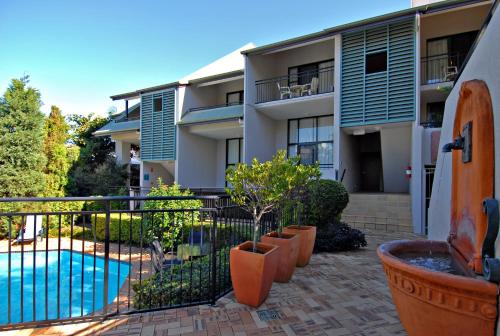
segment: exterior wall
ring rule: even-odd
[[[261,61],[258,66],[255,65],[256,60],[245,55],[245,68],[244,97],[245,102],[244,107],[244,162],[249,163],[255,157],[261,161],[266,160],[270,160],[275,153],[275,138],[274,134],[275,126],[275,122],[271,119],[255,110],[254,105],[256,95],[255,80],[256,76],[265,74],[263,72],[264,68]]]
[[[342,37],[340,34],[335,36],[335,47],[334,68],[338,70],[334,72],[334,139],[333,149],[334,153],[334,172],[337,172],[338,179],[340,179],[342,172],[340,165],[341,161],[341,157],[340,154],[342,146],[341,143],[342,138],[341,136],[340,119],[341,81],[342,72],[341,71],[342,54],[341,49],[342,41]]]
[[[380,131],[381,144],[384,187],[384,192],[397,193],[409,193],[409,182],[405,175],[405,169],[411,162],[411,134],[412,132],[411,127],[400,127],[396,128],[382,128]]]
[[[415,39],[415,26],[414,19],[407,20],[369,29],[343,34],[342,38],[341,117],[341,126],[354,126],[392,122],[410,121],[415,119]],[[387,51],[387,71],[365,74],[365,59],[367,54]]]
[[[174,178],[161,163],[155,162],[142,161],[140,167],[140,184],[142,188],[148,189],[152,187],[157,185],[158,178],[161,178],[164,184],[170,185],[174,182]],[[150,175],[148,180],[145,179],[145,175]]]
[[[243,79],[239,79],[241,80],[238,80],[222,83],[214,86],[216,90],[216,101],[214,105],[222,105],[226,104],[226,95],[228,92],[232,92],[239,91],[243,90],[244,82],[243,84]]]
[[[176,144],[175,109],[176,101],[174,88],[169,90],[154,93],[141,95],[141,158],[144,160],[175,160],[176,154]],[[153,99],[158,97],[163,97],[163,110],[160,112],[153,112]]]
[[[341,129],[340,131],[339,137],[342,145],[341,146],[340,158],[339,167],[339,178],[340,180],[345,169],[345,173],[342,183],[343,182],[349,192],[355,192],[359,191],[360,185],[360,175],[359,173],[360,169],[358,155],[358,151],[355,137],[348,134]]]
[[[500,73],[500,68],[497,63],[500,58],[500,45],[497,40],[500,35],[500,12],[497,8],[483,36],[446,101],[443,124],[439,149],[452,140],[453,125],[461,84],[468,80],[477,79],[485,81],[489,89],[493,105],[495,137],[495,159],[499,161],[500,155]],[[429,212],[429,239],[446,240],[449,232],[451,205],[451,154],[439,152],[438,157]],[[495,163],[495,190],[500,190],[500,165]],[[500,246],[497,240],[497,256],[500,251]],[[498,194],[494,194],[496,199],[500,199]]]
[[[179,151],[182,153],[177,160],[177,173],[176,180],[182,187],[199,188],[209,188],[214,186],[216,180],[217,152],[217,141],[209,138],[191,134],[187,128],[179,127],[178,132]]]

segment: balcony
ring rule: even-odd
[[[429,85],[454,81],[462,64],[464,57],[459,54],[448,55],[447,54],[438,55],[425,57],[421,59],[421,73],[422,85]]]
[[[334,88],[334,67],[330,66],[317,70],[300,72],[296,73],[264,80],[255,81],[256,89],[256,104],[281,100],[285,100],[302,97],[312,96],[320,94],[333,92]]]

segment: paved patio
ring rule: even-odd
[[[6,335],[147,335],[221,335],[225,336],[306,335],[407,335],[400,323],[393,305],[382,268],[375,253],[376,247],[382,242],[394,239],[417,239],[421,237],[408,233],[367,232],[368,247],[359,251],[342,253],[314,255],[309,266],[297,269],[291,282],[287,284],[274,284],[269,297],[264,305],[255,310],[236,303],[231,293],[217,302],[215,307],[201,306],[125,316],[98,323],[84,323],[10,332]]]

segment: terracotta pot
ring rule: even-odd
[[[494,335],[497,315],[497,300],[498,286],[483,279],[476,278],[475,274],[469,270],[467,264],[459,252],[445,242],[439,241],[394,241],[382,245],[378,248],[377,252],[383,264],[394,303],[397,309],[401,322],[410,336],[419,335],[437,335],[445,333],[447,335]],[[457,268],[465,275],[455,275],[447,273],[429,270],[425,268],[412,265],[402,260],[397,256],[406,253],[427,255],[434,254],[447,254],[456,262]]]
[[[279,256],[278,267],[274,281],[277,282],[285,283],[289,281],[293,275],[297,261],[299,249],[300,237],[297,235],[286,233],[279,234],[278,232],[271,232],[261,237],[261,241],[266,244],[279,246]]]
[[[230,266],[231,278],[236,299],[240,303],[253,307],[258,307],[264,302],[268,295],[275,277],[279,259],[279,247],[272,245],[261,243],[257,243],[257,249],[263,253],[256,253],[252,252],[252,241],[247,241],[231,249],[230,254]]]
[[[309,263],[313,250],[315,241],[316,233],[316,226],[303,226],[293,225],[284,228],[284,232],[291,234],[299,235],[300,237],[299,251],[296,266],[300,267],[304,267]]]

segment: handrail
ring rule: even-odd
[[[285,75],[266,79],[254,81],[256,85],[280,80],[287,79],[291,77],[298,77],[309,74],[314,74],[323,72],[327,72],[334,69],[334,66],[331,66],[323,68],[316,70],[311,70],[300,72],[296,74],[290,75]]]
[[[239,106],[243,104],[243,101],[240,101],[236,103],[230,103],[215,105],[199,107],[196,107],[188,109],[188,112],[191,112],[205,110],[218,108],[234,106]]]

